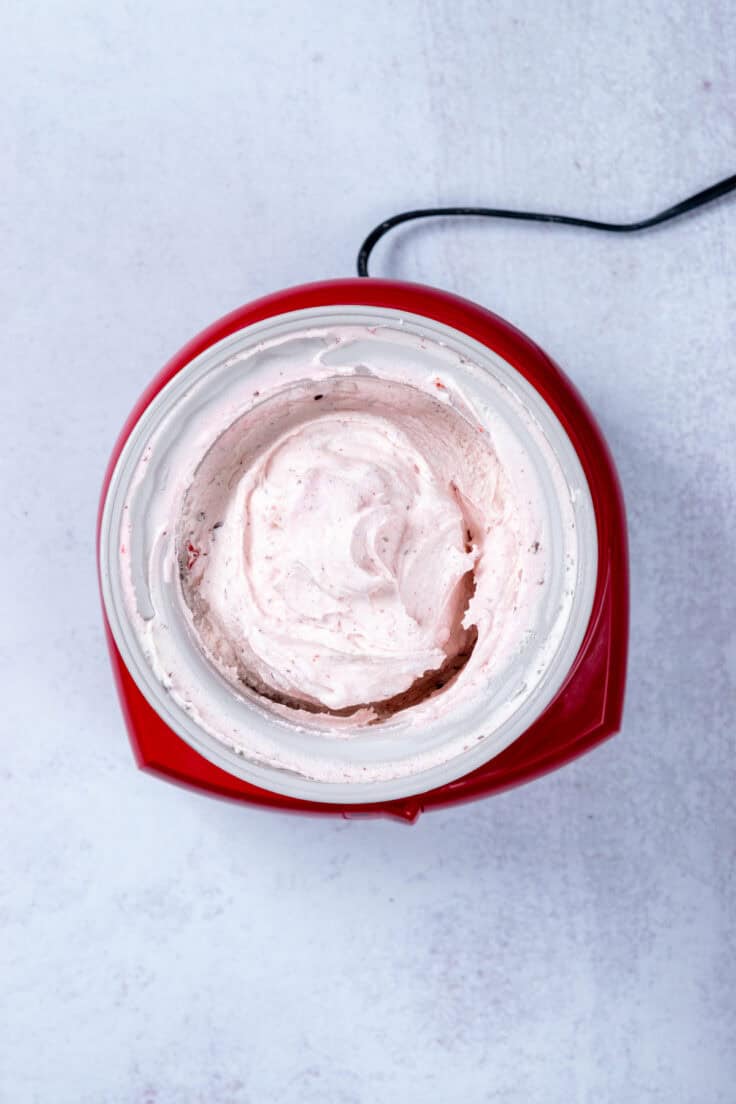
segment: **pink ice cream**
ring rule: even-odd
[[[182,588],[202,645],[223,674],[274,701],[299,710],[347,714],[370,708],[372,718],[389,715],[441,691],[470,658],[481,626],[503,628],[505,609],[516,599],[519,565],[528,553],[497,457],[482,432],[440,401],[416,389],[366,378],[359,384],[336,381],[308,396],[278,395],[230,428],[203,461],[188,493],[179,539]],[[494,562],[481,564],[486,584],[477,591],[476,569],[484,551]]]

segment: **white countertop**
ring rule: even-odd
[[[530,334],[568,370],[598,415],[618,463],[629,510],[632,575],[631,661],[624,729],[614,740],[560,772],[498,798],[425,816],[411,829],[397,822],[290,818],[197,796],[135,770],[104,649],[92,541],[99,484],[112,442],[137,395],[167,357],[209,321],[260,293],[322,277],[351,275],[361,238],[382,217],[408,206],[457,202],[539,207],[604,218],[642,217],[736,170],[735,15],[726,1],[602,5],[368,0],[351,3],[100,4],[75,0],[39,8],[12,0],[0,15],[3,177],[0,205],[4,439],[3,818],[0,852],[0,1101],[12,1104],[359,1104],[379,1101],[732,1104],[736,1064],[734,807],[736,378],[736,198],[645,237],[617,238],[553,228],[462,222],[402,230],[376,252],[372,272],[440,285],[488,305]]]

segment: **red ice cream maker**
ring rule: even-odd
[[[165,723],[139,688],[116,645],[103,602],[103,614],[112,665],[130,738],[139,766],[169,780],[223,797],[292,812],[356,815],[392,815],[412,822],[422,810],[483,797],[525,782],[562,765],[596,746],[620,727],[623,706],[628,638],[628,568],[625,512],[619,483],[607,445],[588,407],[566,376],[536,344],[503,319],[474,303],[438,289],[386,280],[357,278],[318,282],[274,293],[235,310],[197,335],[162,368],[134,407],[114,447],[103,484],[98,523],[98,547],[104,505],[114,468],[137,420],[163,387],[198,355],[230,335],[257,322],[294,311],[330,306],[388,308],[435,320],[481,343],[504,359],[540,394],[564,428],[587,479],[595,513],[598,549],[597,577],[591,613],[582,643],[559,691],[539,716],[511,745],[471,773],[428,792],[378,804],[338,804],[306,801],[256,787],[205,758]]]

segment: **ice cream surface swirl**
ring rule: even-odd
[[[315,395],[280,396],[260,416],[230,427],[201,465],[188,492],[179,537],[183,591],[202,645],[224,675],[289,708],[375,719],[392,714],[442,690],[471,659],[481,628],[497,641],[523,581],[521,567],[535,538],[485,435],[439,399],[407,386],[368,379],[324,383]]]

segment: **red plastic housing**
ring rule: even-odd
[[[382,804],[339,805],[308,802],[263,790],[222,770],[196,752],[164,723],[142,694],[125,665],[113,639],[104,608],[103,613],[113,669],[133,749],[140,767],[176,782],[217,795],[285,810],[348,815],[387,814],[413,821],[423,809],[483,797],[537,777],[586,752],[619,729],[623,707],[628,639],[628,568],[626,526],[622,494],[611,456],[594,418],[573,385],[541,349],[509,323],[468,300],[425,286],[371,278],[325,281],[284,290],[245,305],[209,326],[176,354],[150,384],[131,413],[114,448],[104,480],[98,523],[98,543],[102,509],[115,465],[130,432],[149,403],[175,374],[206,349],[249,324],[291,311],[332,305],[394,308],[430,318],[455,328],[495,351],[522,374],[546,400],[566,430],[586,474],[596,514],[599,563],[593,606],[584,640],[559,692],[537,720],[503,752],[466,776],[423,794]]]

